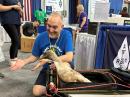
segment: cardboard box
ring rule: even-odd
[[[22,35],[21,40],[21,51],[26,52],[32,52],[32,48],[35,40],[35,37],[34,36],[30,37],[29,37]]]

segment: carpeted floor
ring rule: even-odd
[[[4,78],[0,78],[0,97],[35,97],[32,94],[32,87],[37,77],[40,70],[40,69],[36,71],[31,71],[31,70],[36,63],[28,65],[26,65],[23,69],[16,71],[15,72],[10,70],[9,67],[9,49],[10,43],[5,43],[2,47],[3,52],[5,57],[5,61],[1,62],[0,63],[0,73],[4,74],[5,77]],[[18,57],[21,58],[25,58],[31,54],[32,53],[26,53],[19,51]]]
[[[37,77],[40,70],[41,69],[39,69],[35,71],[31,71],[31,70],[34,66],[37,63],[29,64],[31,65],[26,65],[25,67],[20,70],[16,71],[15,72],[10,70],[9,67],[9,51],[10,43],[4,43],[4,45],[2,47],[3,52],[5,57],[5,61],[1,62],[0,63],[0,73],[4,74],[5,77],[3,78],[0,77],[0,97],[35,97],[32,94],[32,88],[35,81]],[[19,51],[18,57],[21,58],[25,58],[31,54],[32,53],[26,53]],[[77,95],[73,94],[75,95],[69,95],[72,97],[88,97],[88,96],[90,97],[89,95],[90,94],[81,95]],[[98,95],[92,95],[91,97],[99,97]],[[114,95],[111,97],[115,97],[115,95]],[[105,96],[100,96],[100,97],[104,97]],[[43,96],[41,97],[46,97],[44,96]]]

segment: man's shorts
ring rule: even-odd
[[[46,86],[47,75],[47,71],[49,70],[46,69],[42,69],[39,74],[37,80],[36,79],[35,85],[39,85]]]
[[[39,85],[46,86],[49,81],[49,68],[43,68],[40,72],[37,79],[35,83],[35,85]],[[55,70],[53,72],[53,80],[56,85],[57,79],[57,74]],[[71,68],[74,68],[74,65],[71,65]]]

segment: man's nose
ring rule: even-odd
[[[50,27],[48,30],[51,32],[54,32],[54,29]]]

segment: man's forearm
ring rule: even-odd
[[[80,26],[82,28],[86,22],[86,17],[84,17],[82,22]]]
[[[64,62],[71,62],[73,59],[73,52],[68,52],[70,53],[66,53],[66,54],[59,57],[61,61],[62,60]]]
[[[38,58],[32,55],[32,56],[29,57],[23,60],[25,64],[27,64],[35,62]]]
[[[1,3],[0,5],[0,12],[5,11],[11,10],[13,7],[14,6],[3,6]]]

